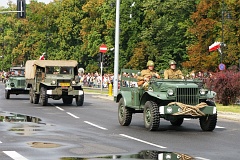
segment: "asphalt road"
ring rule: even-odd
[[[134,154],[144,150],[150,150],[176,152],[190,155],[196,159],[203,160],[224,160],[228,159],[235,160],[239,159],[240,149],[240,144],[238,140],[240,136],[240,122],[232,121],[219,118],[216,129],[212,132],[203,132],[200,127],[197,119],[186,119],[181,127],[172,127],[169,121],[161,120],[159,130],[154,132],[147,131],[144,127],[143,118],[143,114],[134,114],[132,122],[127,128],[119,125],[117,117],[117,104],[113,101],[101,98],[97,95],[91,94],[85,94],[85,101],[83,106],[77,107],[74,101],[73,105],[63,105],[61,100],[56,101],[49,99],[49,106],[43,106],[39,104],[31,104],[28,99],[28,95],[11,95],[9,101],[4,98],[4,86],[1,82],[0,87],[0,116],[7,115],[11,113],[29,116],[28,119],[34,119],[38,123],[30,122],[0,122],[0,160],[59,160],[65,158],[75,157],[75,159],[82,157],[88,157],[108,155],[121,155]]]

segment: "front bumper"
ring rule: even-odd
[[[12,94],[29,94],[29,88],[5,88],[5,91],[7,91]]]
[[[188,116],[200,116],[198,115],[191,114],[192,112],[191,113],[183,110],[182,108],[177,105],[172,105],[170,106],[160,106],[159,109],[160,115],[178,115],[185,116],[183,115]],[[213,115],[217,113],[217,109],[216,106],[205,106],[205,107],[197,109],[195,110],[198,111],[198,110],[202,113],[206,115]],[[192,107],[194,107],[193,105]]]
[[[60,88],[57,88],[53,90],[47,90],[47,95],[59,95],[57,96],[64,95],[83,95],[84,94],[83,90],[75,90],[71,88],[66,89],[64,90]]]

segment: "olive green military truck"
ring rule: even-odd
[[[40,103],[42,106],[46,106],[48,103],[48,98],[52,98],[53,100],[57,100],[62,99],[64,104],[72,104],[74,98],[75,98],[77,106],[82,106],[84,101],[84,92],[79,79],[78,74],[77,61],[73,60],[27,60],[25,67],[26,67],[25,72],[26,84],[28,88],[30,88],[29,94],[30,96],[30,102],[36,104]]]
[[[137,113],[143,113],[143,117],[144,123],[146,128],[151,131],[158,130],[160,122],[160,118],[164,119],[168,121],[174,126],[179,126],[183,124],[184,118],[188,118],[199,119],[201,129],[204,131],[214,131],[217,121],[217,113],[216,106],[213,100],[216,94],[216,93],[204,87],[202,80],[192,79],[157,79],[153,77],[149,82],[147,87],[138,86],[136,76],[140,71],[127,69],[121,69],[121,76],[120,89],[115,99],[118,104],[118,118],[120,125],[125,126],[130,125],[132,118],[132,114]]]
[[[25,70],[25,67],[20,66],[10,67],[10,74],[7,76],[5,84],[5,98],[8,99],[9,99],[11,94],[19,95],[20,94],[29,94],[29,88],[26,87],[24,74]]]

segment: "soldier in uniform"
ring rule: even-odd
[[[182,70],[177,69],[176,66],[176,62],[174,60],[170,60],[169,62],[170,68],[164,71],[164,79],[184,79],[184,77],[181,71]]]
[[[142,86],[147,87],[148,83],[149,80],[153,77],[160,78],[160,76],[154,69],[154,62],[150,60],[147,62],[147,66],[148,68],[146,69],[141,71],[141,75],[137,77],[138,82],[138,86],[144,85]]]

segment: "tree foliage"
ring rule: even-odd
[[[209,53],[208,48],[214,41],[222,41],[222,32],[223,30],[224,42],[228,46],[223,49],[223,62],[228,66],[237,65],[240,58],[239,49],[240,45],[239,18],[240,1],[236,0],[225,0],[223,5],[221,0],[212,1],[206,0],[183,0],[179,1],[175,0],[129,0],[120,2],[120,19],[119,68],[126,68],[141,69],[145,68],[148,60],[154,60],[156,65],[156,70],[165,70],[168,66],[168,62],[171,58],[178,62],[179,67],[184,67],[185,70],[194,70],[198,71],[202,70],[215,71],[220,63],[220,54],[216,51]],[[54,2],[47,4],[35,1],[31,1],[27,6],[27,19],[17,19],[15,14],[0,14],[0,50],[3,57],[0,62],[1,69],[8,69],[13,65],[17,65],[24,64],[27,59],[38,59],[43,52],[47,53],[48,59],[74,59],[79,62],[79,66],[84,68],[88,72],[92,72],[99,71],[99,64],[98,60],[99,50],[99,46],[104,43],[108,46],[110,58],[113,62],[114,56],[114,52],[109,49],[115,47],[115,24],[116,0],[63,0],[65,1],[55,0]],[[10,2],[8,8],[0,8],[1,11],[7,11],[16,10],[16,5]],[[104,69],[104,72],[113,72],[114,65],[112,64]],[[224,23],[222,23],[222,9],[223,11]]]

